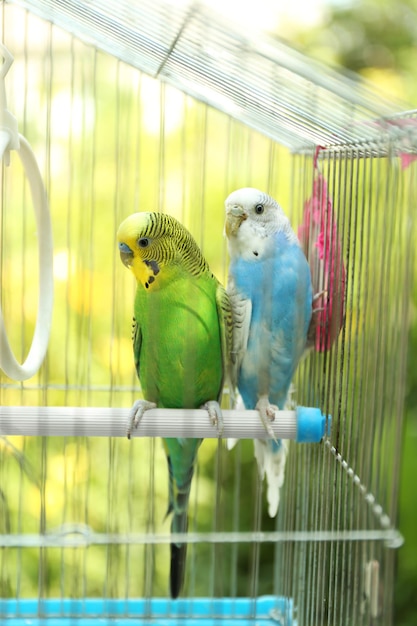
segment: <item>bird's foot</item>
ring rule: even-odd
[[[260,417],[263,425],[270,438],[271,438],[276,442],[276,438],[273,430],[271,426],[271,422],[275,421],[275,413],[280,409],[275,405],[270,404],[267,396],[261,396],[256,405],[255,410],[259,410]]]
[[[221,437],[223,432],[224,426],[224,422],[222,412],[219,403],[216,401],[208,401],[200,408],[208,410],[209,418],[211,423],[217,430],[218,437]]]
[[[316,293],[313,297],[312,302],[313,310],[312,314],[315,315],[326,310],[326,306],[324,304],[324,298],[327,298],[328,292],[328,291],[324,289],[319,292]],[[320,305],[320,301],[322,301],[324,305],[320,306],[318,305]]]
[[[321,298],[326,296],[327,298],[328,291],[325,289],[324,289],[314,294],[312,301],[315,302]]]
[[[156,408],[156,404],[145,400],[137,400],[134,404],[130,410],[129,415],[127,429],[126,433],[128,438],[130,440],[132,431],[137,428],[144,414],[147,410]]]

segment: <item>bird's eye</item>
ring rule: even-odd
[[[255,213],[258,214],[262,214],[264,211],[264,205],[262,204],[258,204],[254,206],[255,210]]]
[[[139,238],[137,242],[139,247],[141,248],[145,248],[149,246],[150,240],[147,238]]]

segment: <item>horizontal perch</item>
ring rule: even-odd
[[[88,526],[80,524],[74,524],[61,527],[42,534],[0,534],[0,548],[23,548],[58,547],[65,548],[84,547],[94,545],[118,545],[169,544],[175,541],[189,544],[254,543],[303,542],[307,543],[316,542],[341,542],[345,541],[356,542],[385,541],[386,547],[399,548],[404,542],[404,538],[396,528],[345,530],[276,531],[222,532],[194,532],[165,534],[148,532],[144,533],[98,533]]]
[[[7,436],[17,435],[36,436],[86,436],[125,437],[129,412],[127,408],[76,407],[52,407],[2,406],[0,410],[0,435]],[[132,437],[140,437],[217,438],[218,434],[216,428],[212,426],[206,410],[162,409],[152,409],[145,412],[138,428],[132,432]],[[299,407],[294,411],[277,411],[275,420],[271,425],[276,438],[293,439],[299,442],[319,442],[326,432],[326,418],[319,409]],[[266,439],[268,436],[261,422],[258,411],[223,410],[224,423],[223,438],[249,439],[253,438]]]

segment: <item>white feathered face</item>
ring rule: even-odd
[[[232,257],[237,254],[244,256],[261,257],[268,244],[267,238],[280,230],[287,231],[289,227],[289,221],[276,201],[264,192],[254,188],[241,188],[231,193],[225,201],[226,214],[225,231],[229,244],[229,251]]]

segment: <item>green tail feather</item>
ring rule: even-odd
[[[170,574],[170,593],[172,598],[175,599],[179,596],[183,586],[185,574],[186,555],[187,549],[187,544],[179,544],[171,543],[170,548],[171,555]],[[171,532],[187,532],[188,526],[188,517],[186,511],[180,514],[174,514],[171,526]]]
[[[171,528],[171,533],[186,533],[188,530],[188,505],[191,485],[191,481],[193,474],[193,464],[189,469],[186,484],[180,487],[176,483],[173,477],[170,459],[168,456],[169,474],[169,505],[167,514],[173,513]],[[187,544],[170,543],[171,558],[170,567],[170,593],[172,598],[176,599],[181,592],[184,583],[186,558],[187,548]]]

